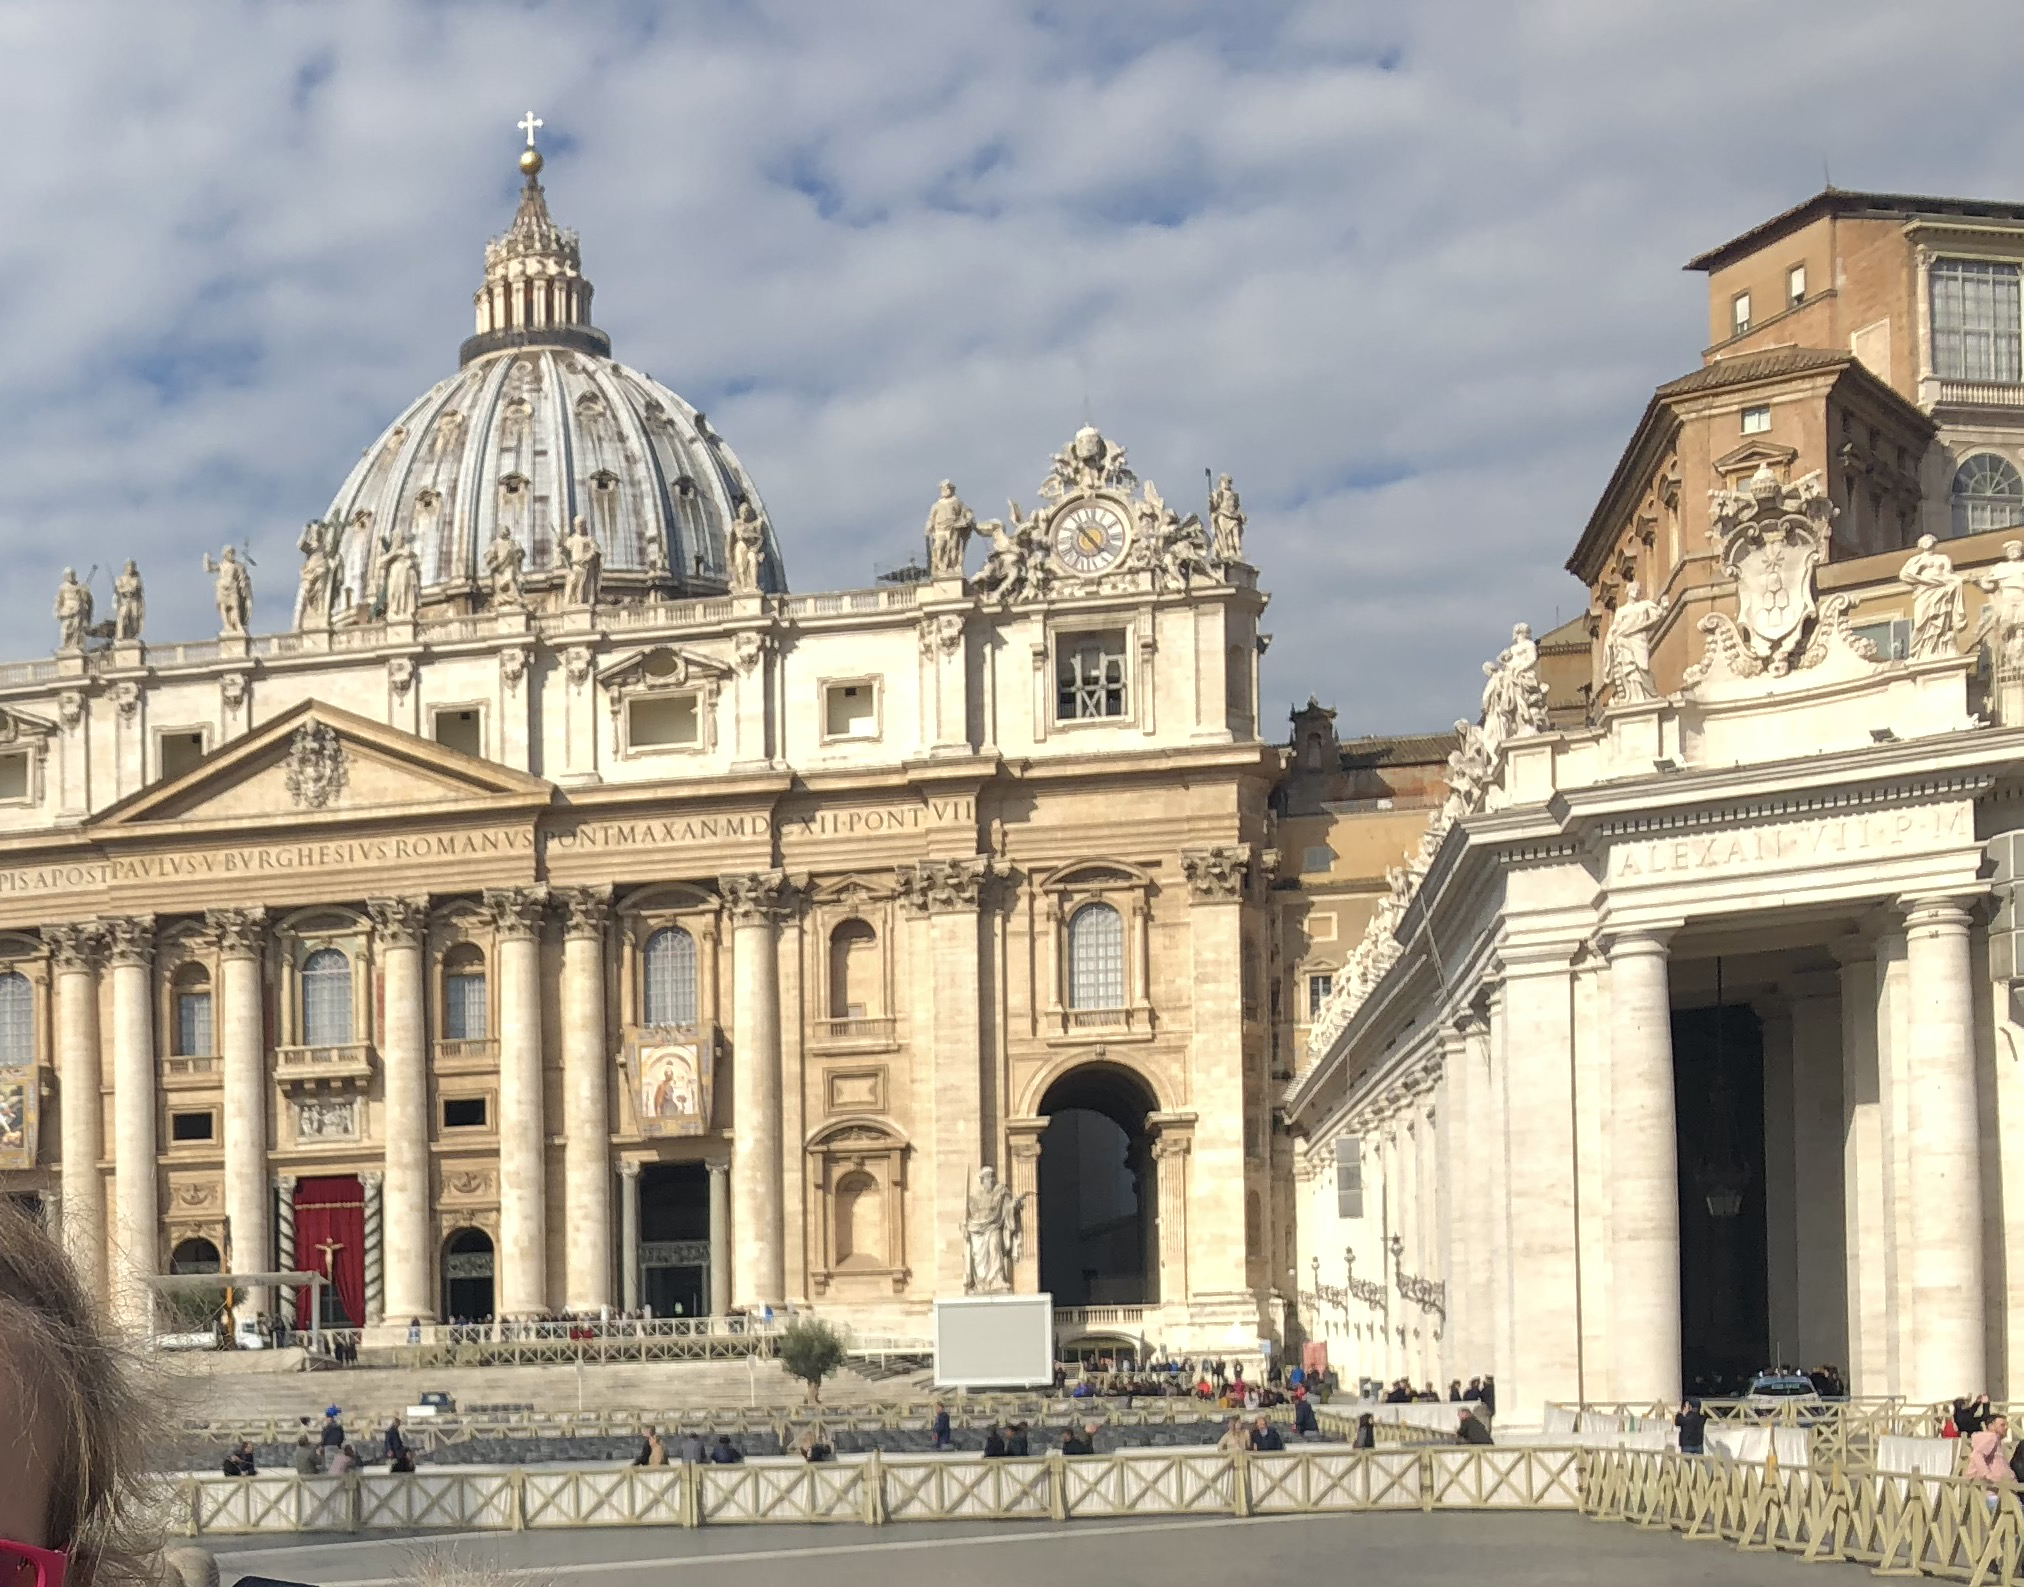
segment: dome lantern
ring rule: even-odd
[[[609,337],[589,322],[593,286],[582,273],[578,233],[559,227],[551,217],[539,176],[545,163],[533,136],[543,122],[530,111],[520,124],[528,139],[518,162],[525,179],[518,209],[508,231],[486,244],[484,282],[474,296],[475,332],[460,348],[461,364],[504,349],[538,346],[564,347],[608,357],[612,351]]]

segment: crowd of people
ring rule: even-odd
[[[1466,1386],[1458,1379],[1451,1380],[1445,1398],[1430,1382],[1416,1390],[1408,1379],[1402,1377],[1386,1386],[1375,1380],[1365,1380],[1361,1386],[1363,1399],[1390,1404],[1407,1403],[1440,1403],[1444,1401],[1456,1403],[1481,1403],[1488,1413],[1495,1414],[1495,1380],[1493,1376],[1478,1376],[1470,1379]]]
[[[1243,1364],[1216,1358],[1154,1356],[1138,1366],[1128,1358],[1101,1356],[1081,1361],[1055,1363],[1054,1392],[1073,1398],[1191,1398],[1235,1410],[1272,1409],[1315,1395],[1324,1401],[1339,1388],[1334,1373],[1311,1373],[1298,1363],[1288,1368],[1275,1361],[1268,1364],[1261,1379],[1246,1379]]]

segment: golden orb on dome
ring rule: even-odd
[[[543,167],[543,157],[537,148],[530,146],[522,151],[519,158],[520,169],[530,178],[536,176]]]

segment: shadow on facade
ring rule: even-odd
[[[1155,1304],[1158,1300],[1157,1192],[1147,1119],[1157,1104],[1146,1084],[1126,1068],[1097,1061],[1066,1072],[1049,1087],[1038,1111],[1051,1120],[1040,1138],[1038,1229],[1041,1284],[1059,1306]]]

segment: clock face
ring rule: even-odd
[[[1055,522],[1052,537],[1056,555],[1068,569],[1082,575],[1099,574],[1116,565],[1126,549],[1127,527],[1122,516],[1109,506],[1093,502],[1085,502],[1068,508]]]

